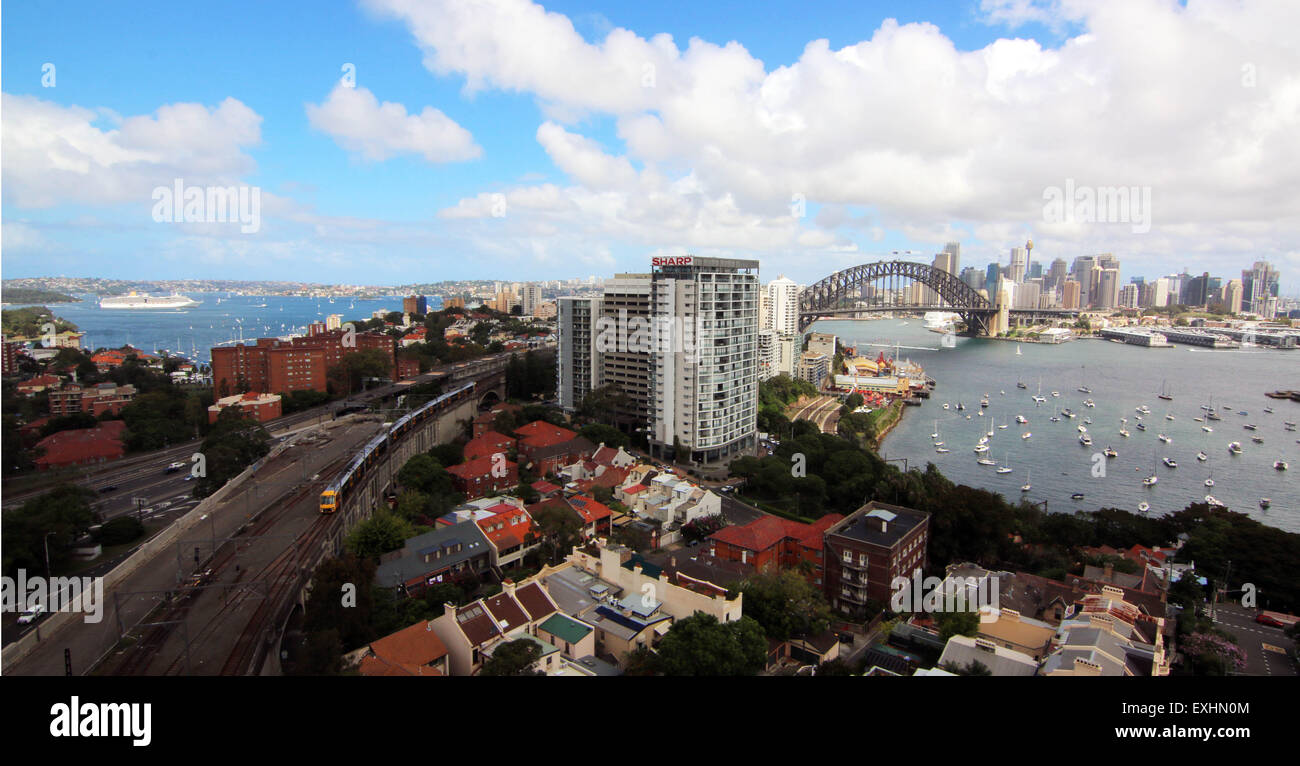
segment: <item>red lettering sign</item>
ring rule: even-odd
[[[693,257],[656,257],[652,258],[652,265],[657,266],[663,266],[692,265],[693,261]]]

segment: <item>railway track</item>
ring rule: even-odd
[[[146,617],[145,621],[160,623],[146,628],[139,641],[128,650],[111,673],[115,675],[146,675],[180,622],[186,618],[194,600],[205,590],[220,588],[229,589],[230,585],[214,585],[188,589],[179,585],[177,589],[167,596],[167,603],[159,606],[164,611],[156,618]],[[276,526],[295,504],[301,501],[326,479],[320,479],[286,492],[270,501],[252,522],[239,530],[230,538],[222,541],[205,564],[209,580],[218,579],[234,563],[240,548]],[[210,635],[210,631],[241,599],[237,596],[234,601],[227,599],[220,609],[195,633],[189,636],[191,647],[199,640]],[[162,673],[169,674],[183,672],[185,668],[185,650],[181,650]],[[342,468],[346,461],[345,455],[330,462],[318,474],[323,477],[328,477]],[[264,579],[268,573],[269,566],[250,577],[248,570],[241,570],[236,576],[232,585],[246,579]],[[285,556],[283,551],[276,560]],[[313,527],[320,523],[318,518]]]

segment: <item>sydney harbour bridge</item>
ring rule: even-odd
[[[848,317],[871,313],[903,311],[948,311],[960,316],[969,335],[986,336],[1005,330],[1012,320],[1041,319],[1077,314],[1077,311],[1015,310],[993,304],[982,294],[951,273],[920,262],[893,260],[860,265],[836,272],[803,289],[799,297],[799,329],[802,333],[819,318]]]

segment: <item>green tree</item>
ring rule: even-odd
[[[378,348],[366,348],[353,351],[344,355],[338,364],[331,368],[327,373],[327,377],[337,390],[349,395],[354,391],[361,389],[364,378],[374,377],[385,378],[390,376],[392,367],[390,356]]]
[[[753,675],[765,666],[767,642],[762,628],[753,618],[746,616],[735,622],[719,623],[715,616],[698,611],[692,616],[676,622],[660,642],[657,651],[660,658],[660,667],[667,676],[726,676]]]
[[[384,553],[400,548],[406,540],[415,535],[415,531],[409,522],[389,512],[380,509],[371,518],[357,524],[345,539],[345,548],[354,556],[376,560]]]
[[[940,638],[945,641],[955,635],[973,636],[977,634],[979,629],[979,613],[974,611],[954,611],[940,613],[937,619]]]
[[[485,676],[543,676],[543,672],[534,670],[533,666],[541,656],[542,647],[534,641],[526,638],[521,638],[499,645],[483,664],[479,674]]]
[[[793,637],[817,635],[829,629],[831,614],[822,592],[794,571],[787,570],[777,573],[753,575],[739,585],[739,590],[744,594],[745,614],[758,622],[769,639],[787,640]]]

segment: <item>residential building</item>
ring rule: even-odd
[[[280,417],[282,413],[281,395],[250,392],[243,394],[238,394],[219,399],[212,405],[208,407],[208,423],[215,423],[224,409],[231,407],[239,407],[241,417],[254,420],[261,423]]]
[[[36,443],[35,448],[43,453],[33,461],[38,470],[80,465],[93,465],[121,458],[126,452],[122,441],[126,425],[122,420],[107,420],[92,428],[61,431],[46,437]]]
[[[597,329],[596,324],[602,313],[602,300],[598,297],[560,297],[557,302],[557,335],[559,340],[557,359],[557,395],[560,406],[567,413],[573,413],[591,391],[603,385],[603,369],[601,357],[596,348]]]
[[[778,278],[768,283],[765,289],[764,313],[762,319],[762,328],[774,330],[778,335],[794,336],[798,334],[798,309],[799,285],[781,274]]]
[[[415,624],[372,642],[361,655],[359,669],[361,676],[450,676],[449,653],[446,646],[432,627],[432,623],[421,620]]]
[[[463,463],[448,467],[447,472],[452,475],[453,486],[470,500],[513,488],[518,485],[518,465],[508,460],[489,455],[468,460]]]
[[[421,295],[413,295],[403,299],[403,312],[406,314],[423,316],[428,313],[427,308],[427,300],[425,296]]]
[[[956,634],[949,639],[939,660],[939,668],[966,668],[975,663],[982,665],[994,676],[1035,676],[1038,671],[1038,662],[1032,657],[1021,652],[1006,648],[986,639]]]
[[[375,583],[380,586],[399,589],[411,596],[417,596],[428,587],[440,584],[474,584],[488,576],[492,563],[492,547],[479,525],[470,521],[437,527],[432,531],[408,539],[401,548],[383,555],[375,576]]]
[[[923,569],[926,563],[930,515],[922,511],[872,501],[830,527],[824,533],[826,565],[825,591],[832,607],[851,614],[864,612],[868,601],[888,605],[892,591],[892,583],[896,577],[908,577],[917,568]]]
[[[827,528],[842,520],[844,516],[832,513],[822,517],[810,525],[766,515],[747,524],[725,527],[709,537],[707,542],[709,555],[724,561],[736,561],[758,572],[771,573],[787,570],[802,572],[819,590],[823,587],[825,576],[823,534]]]

